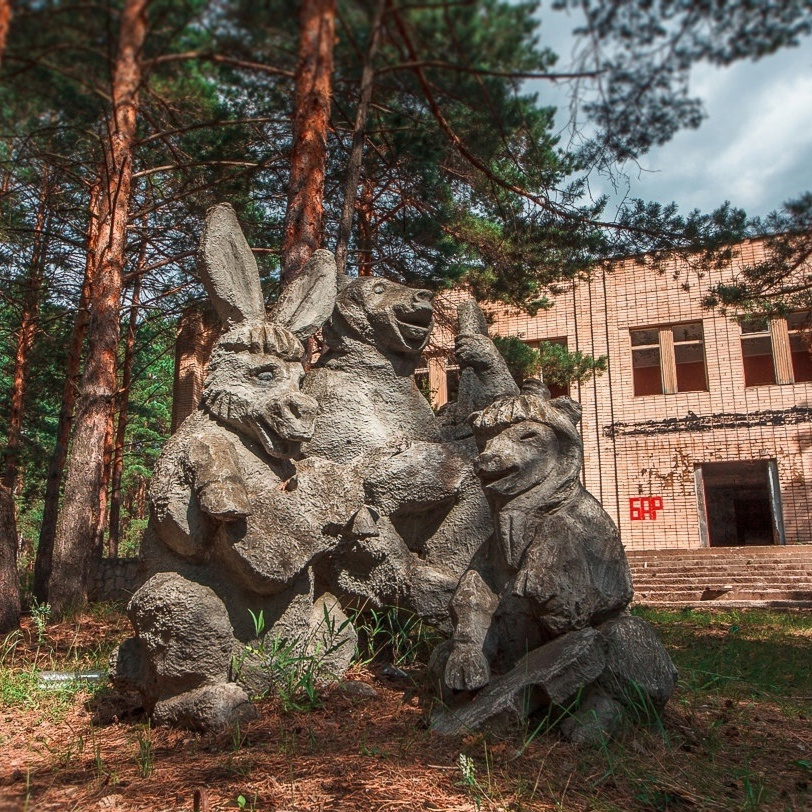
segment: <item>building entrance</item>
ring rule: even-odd
[[[758,460],[714,463],[703,463],[695,468],[701,537],[704,546],[718,547],[779,544],[785,543],[776,462]]]

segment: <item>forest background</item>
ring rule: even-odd
[[[590,177],[610,178],[682,128],[700,126],[703,106],[689,92],[690,69],[699,62],[724,65],[800,44],[812,29],[812,2],[558,1],[582,15],[580,61],[565,73],[556,70],[555,43],[545,43],[534,2],[361,0],[112,0],[96,3],[0,0],[0,429],[3,457],[0,516],[0,627],[15,627],[20,610],[17,565],[21,563],[28,592],[59,615],[83,605],[94,558],[135,552],[147,515],[146,490],[151,468],[170,430],[175,335],[179,317],[204,298],[195,270],[195,250],[205,210],[219,200],[231,201],[256,254],[269,303],[317,246],[329,247],[350,273],[377,274],[435,289],[465,283],[479,300],[501,300],[532,311],[549,306],[552,293],[620,256],[636,255],[651,273],[676,253],[691,259],[694,286],[711,264],[729,262],[736,243],[748,236],[767,236],[771,261],[745,271],[736,285],[707,292],[707,304],[742,312],[808,307],[809,286],[797,275],[810,253],[809,230],[812,196],[805,193],[762,221],[726,203],[713,212],[680,213],[675,206],[630,199],[608,218],[605,199],[590,196]],[[575,139],[560,139],[555,110],[525,88],[531,79],[568,88]]]

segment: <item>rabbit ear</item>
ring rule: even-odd
[[[333,254],[326,250],[320,249],[313,253],[300,274],[285,287],[271,314],[271,321],[290,330],[301,340],[308,338],[314,334],[332,314],[337,294],[337,278],[336,263]]]
[[[237,220],[236,213],[230,204],[220,203],[207,210],[205,225],[198,253],[198,266],[202,281],[220,319],[229,326],[243,322],[262,323],[265,319],[265,308],[256,261]]]

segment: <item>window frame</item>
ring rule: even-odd
[[[812,378],[798,380],[793,356],[792,345],[793,338],[804,332],[804,327],[790,327],[789,318],[806,314],[807,321],[812,325],[812,311],[801,310],[790,313],[787,317],[779,316],[757,315],[739,321],[740,341],[745,388],[776,385],[795,385],[803,383],[812,382]],[[746,364],[744,348],[747,341],[762,340],[768,336],[770,341],[774,380],[747,384]],[[767,329],[756,332],[745,332],[745,325],[766,319]]]
[[[632,365],[632,387],[634,397],[645,397],[682,394],[693,392],[709,392],[707,357],[705,350],[704,319],[629,328],[630,350]],[[704,378],[704,386],[700,388],[681,389],[679,385],[677,354],[678,348],[696,346],[700,347]],[[634,360],[635,352],[649,351],[657,349],[660,375],[660,392],[638,392],[634,372]],[[674,332],[681,327],[688,327],[698,325],[701,337],[677,339]],[[634,334],[657,331],[657,343],[634,344]]]

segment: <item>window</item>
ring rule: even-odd
[[[741,323],[742,339],[741,337],[745,386],[776,384],[772,337],[769,320],[764,318],[746,320]]]
[[[741,321],[742,356],[745,382],[746,387],[776,384],[790,384],[812,381],[812,356],[809,351],[812,340],[812,315],[808,311],[791,314],[785,319],[780,317],[759,317]]]
[[[787,324],[794,381],[796,383],[812,381],[812,313],[808,312],[790,314],[786,319]]]
[[[562,384],[545,379],[544,382],[550,392],[551,399],[563,396],[569,396],[570,392],[569,385]],[[524,342],[533,349],[538,350],[541,344],[552,344],[561,346],[566,350],[568,346],[568,342],[566,337],[561,338],[550,338]],[[538,373],[542,378],[544,377],[543,370],[539,370]]]
[[[637,396],[663,394],[673,394],[679,392],[704,391],[708,390],[704,351],[704,338],[702,321],[682,324],[630,330],[631,337],[634,393]]]
[[[446,361],[445,370],[447,402],[456,402],[458,398],[460,379],[460,367],[455,363]]]

